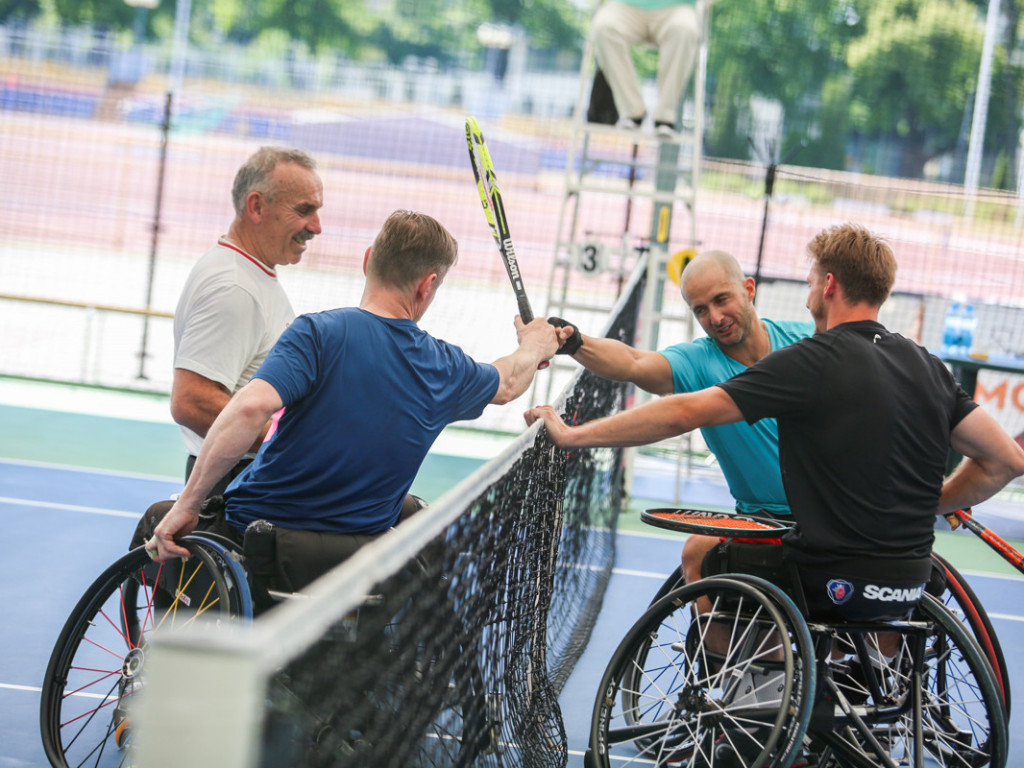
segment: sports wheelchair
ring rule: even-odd
[[[909,620],[830,623],[807,618],[799,588],[791,595],[769,581],[750,574],[726,573],[686,585],[677,570],[665,583],[648,609],[626,634],[610,660],[598,689],[585,761],[589,768],[632,765],[679,766],[683,768],[866,768],[925,765],[1002,768],[1006,764],[1009,691],[1002,652],[986,615],[956,570],[939,558],[935,559],[946,581],[925,594]],[[672,510],[650,510],[642,515],[646,522],[686,532],[748,538],[776,537],[790,524],[719,514],[691,515],[686,523],[672,517]],[[763,530],[730,530],[737,520],[750,520]]]
[[[297,594],[278,591],[266,558],[267,536],[247,536],[244,544],[206,530],[179,539],[192,557],[163,563],[153,562],[143,547],[137,547],[111,564],[88,588],[68,618],[54,646],[42,687],[40,714],[41,737],[48,760],[56,768],[72,766],[127,766],[132,764],[132,708],[146,687],[146,659],[154,636],[203,620],[221,624],[248,620]],[[369,731],[383,722],[390,724],[403,692],[395,688],[421,685],[423,680],[448,679],[447,694],[430,708],[424,708],[410,728],[420,728],[422,747],[414,747],[403,764],[418,766],[467,766],[494,738],[479,668],[463,659],[471,655],[423,645],[402,620],[411,600],[410,596],[369,595],[360,609],[340,622],[319,643],[326,646],[320,659],[340,659],[339,646],[346,643],[395,648],[403,671],[355,684],[328,703],[303,701],[293,690],[293,679],[309,670],[284,669],[274,676],[268,694],[263,736],[266,765],[383,765],[381,754],[389,754],[390,745],[372,741]],[[422,585],[424,578],[439,578],[441,566],[424,562],[423,556],[407,566],[406,582]],[[327,680],[332,662],[319,661],[315,673]]]

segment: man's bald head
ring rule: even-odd
[[[740,266],[734,257],[724,251],[707,251],[699,254],[691,260],[682,272],[681,287],[682,296],[708,336],[724,349],[743,345],[757,329],[758,319],[753,302],[755,291],[754,281],[744,275]]]
[[[730,283],[742,287],[745,281],[745,276],[737,260],[730,254],[724,251],[713,250],[702,252],[696,255],[683,270],[681,283],[681,287],[684,299],[690,304],[689,294],[692,287],[699,281],[703,282],[710,276],[722,276]]]

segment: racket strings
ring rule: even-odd
[[[713,516],[702,513],[671,512],[665,513],[652,513],[652,516],[662,520],[683,523],[696,526],[704,525],[715,528],[724,528],[748,530],[767,530],[776,531],[785,526],[781,524],[776,525],[749,518],[729,516]]]

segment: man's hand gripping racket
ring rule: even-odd
[[[961,524],[977,535],[1016,569],[1024,573],[1024,556],[1003,539],[975,519],[970,507],[945,515],[952,529],[956,529]]]
[[[467,144],[471,163],[484,212],[516,296],[520,316],[524,324],[528,324],[535,318],[526,294],[509,230],[502,199],[493,163],[478,121],[472,117],[467,117],[465,124]],[[549,366],[548,361],[543,361],[538,366],[539,371]]]

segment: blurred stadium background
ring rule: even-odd
[[[567,2],[368,2],[294,7],[270,2],[244,9],[224,2],[164,4],[152,9],[107,2],[65,0],[0,6],[0,323],[5,331],[0,375],[166,394],[171,376],[170,316],[188,268],[231,221],[229,186],[236,167],[256,147],[269,143],[295,144],[315,154],[325,182],[324,228],[301,265],[283,271],[282,279],[299,313],[358,302],[361,258],[385,215],[397,207],[422,209],[441,219],[461,241],[461,263],[423,325],[486,360],[504,353],[512,343],[515,306],[476,199],[461,132],[465,114],[480,118],[502,181],[510,224],[535,311],[567,308],[559,290],[609,308],[622,279],[566,268],[565,245],[605,240],[628,254],[651,247],[653,203],[616,193],[577,198],[570,190],[580,157],[578,126],[590,92],[592,65],[583,44],[591,8]],[[717,3],[711,16],[697,186],[692,205],[673,206],[667,254],[693,247],[727,249],[762,280],[758,308],[766,317],[803,318],[804,244],[824,225],[853,219],[892,238],[901,271],[885,321],[931,348],[940,346],[945,309],[953,299],[977,305],[974,350],[991,354],[1024,354],[1021,321],[1024,206],[1017,192],[1021,77],[1017,0],[1002,0],[993,23],[987,3],[868,0]],[[1015,435],[1024,431],[1024,382],[1019,376],[982,370],[977,395]],[[664,345],[700,332],[685,319],[675,285],[666,280],[663,306],[680,317],[662,324],[657,341]],[[519,432],[521,408],[493,409],[474,428]],[[571,370],[557,367],[529,398],[548,400]],[[652,51],[636,55],[653,102]],[[592,333],[604,324],[600,311],[571,317]]]

